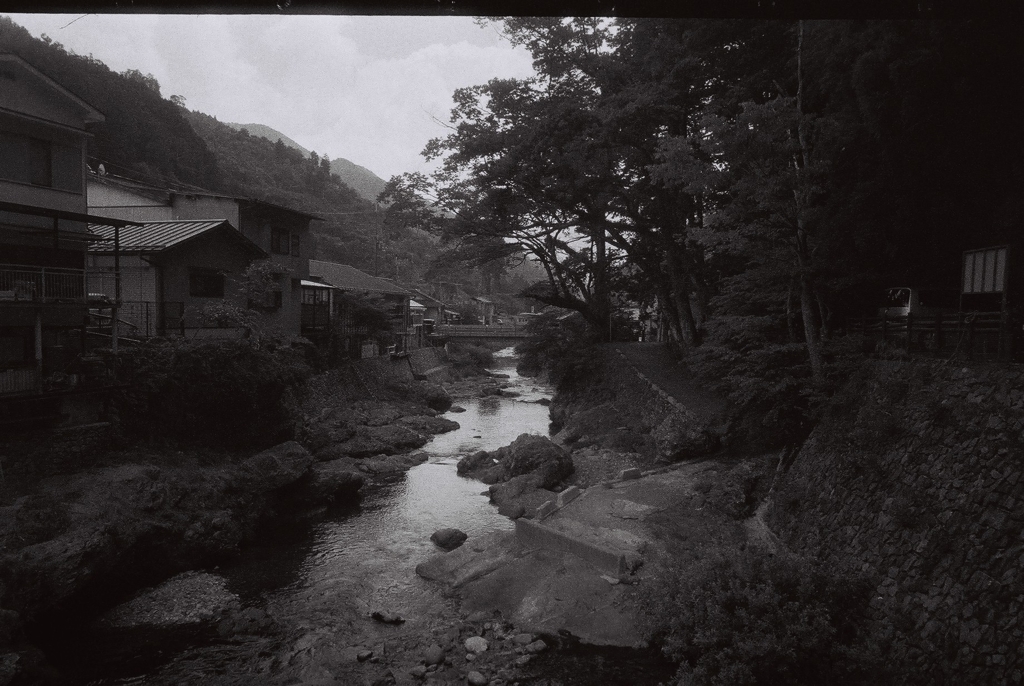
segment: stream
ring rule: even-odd
[[[69,686],[199,683],[221,685],[263,682],[254,666],[271,663],[299,639],[328,636],[339,646],[379,646],[379,627],[368,617],[375,611],[401,615],[408,636],[437,634],[460,624],[458,601],[415,573],[415,566],[439,550],[429,539],[435,530],[451,526],[468,533],[468,541],[487,533],[512,529],[514,524],[491,505],[483,483],[456,475],[456,462],[466,454],[506,446],[522,433],[548,434],[548,405],[537,402],[551,397],[551,389],[530,378],[518,377],[511,348],[496,352],[491,372],[508,375],[508,389],[518,396],[492,396],[457,400],[465,410],[444,415],[460,423],[460,429],[436,436],[424,448],[428,461],[389,479],[364,486],[359,504],[337,507],[316,522],[274,530],[230,564],[211,570],[244,607],[273,618],[275,630],[247,640],[225,639],[210,625],[184,629],[114,634],[77,629],[45,647]],[[651,666],[662,661],[650,651],[604,650],[579,646],[543,655],[536,666],[560,684],[655,684],[671,674],[665,665]],[[593,673],[595,665],[606,665],[600,677]],[[336,683],[348,683],[343,674]]]

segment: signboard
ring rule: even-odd
[[[962,294],[987,293],[1004,293],[1006,286],[1007,252],[1006,245],[964,252],[962,288]]]

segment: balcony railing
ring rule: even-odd
[[[86,302],[86,281],[85,270],[77,269],[0,264],[0,301],[63,302]]]

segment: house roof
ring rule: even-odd
[[[316,215],[262,200],[254,198],[211,191],[192,186],[186,186],[179,184],[170,184],[165,187],[152,184],[109,173],[99,174],[90,170],[89,180],[111,186],[120,187],[129,191],[169,203],[173,203],[173,196],[190,197],[203,197],[228,199],[251,205],[263,206],[277,211],[299,216],[313,220],[322,220],[323,218]]]
[[[238,231],[227,220],[179,220],[175,221],[153,221],[141,222],[121,229],[119,239],[120,252],[160,252],[183,245],[203,235],[216,231],[224,231],[244,248],[255,255],[262,257],[268,256],[266,252]],[[103,244],[90,246],[90,252],[113,252],[114,226],[91,224],[89,229],[106,240]]]
[[[17,66],[30,74],[38,81],[44,84],[66,100],[74,104],[82,112],[84,123],[97,123],[105,121],[104,115],[93,106],[35,67],[15,52],[0,52],[0,63]]]
[[[309,269],[311,276],[323,279],[326,283],[347,291],[360,291],[401,295],[409,295],[408,291],[388,281],[368,274],[348,265],[317,260],[309,260]]]
[[[432,296],[417,288],[407,288],[414,297],[426,307],[444,307],[444,302]]]

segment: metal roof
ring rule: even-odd
[[[266,256],[264,251],[238,231],[227,220],[179,220],[175,221],[150,221],[124,227],[120,230],[119,247],[121,252],[159,252],[185,243],[208,232],[225,228],[240,242],[252,252]],[[90,230],[107,240],[101,245],[94,245],[89,248],[90,252],[113,252],[114,226],[90,224]]]
[[[321,278],[326,282],[343,290],[352,291],[361,291],[402,295],[409,295],[408,291],[388,281],[368,274],[348,265],[315,260],[309,260],[309,269],[311,276]]]

